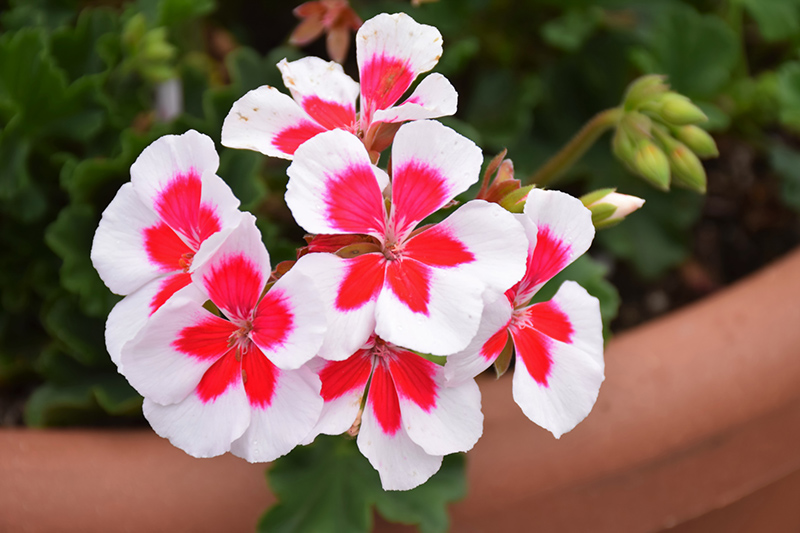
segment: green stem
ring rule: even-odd
[[[612,108],[599,113],[592,118],[562,149],[548,160],[527,182],[543,187],[554,181],[575,164],[603,133],[617,124],[623,113],[622,108]]]

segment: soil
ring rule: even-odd
[[[719,158],[705,162],[708,178],[708,188],[702,215],[692,234],[691,254],[684,263],[658,281],[645,281],[628,266],[622,264],[617,266],[610,279],[619,291],[622,302],[617,319],[612,324],[612,329],[617,333],[697,300],[744,277],[788,252],[800,243],[800,215],[781,202],[779,177],[770,170],[765,157],[750,145],[739,139],[728,137],[717,138],[720,154]]]

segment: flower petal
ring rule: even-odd
[[[310,369],[303,367],[296,370],[282,370],[270,365],[266,358],[259,359],[253,356],[247,363],[247,356],[243,361],[243,368],[246,372],[247,378],[245,385],[251,405],[251,414],[250,425],[241,437],[234,441],[231,446],[231,453],[252,462],[262,462],[271,461],[287,453],[304,439],[318,419],[323,403],[319,393],[320,381]],[[254,378],[270,371],[274,373],[274,387],[269,404],[254,402],[255,397],[249,388]]]
[[[422,231],[408,240],[405,246],[405,255],[430,265],[469,276],[473,281],[499,293],[506,291],[524,275],[527,244],[524,231],[513,215],[498,205],[475,199],[463,205],[442,222]]]
[[[296,149],[306,141],[326,129],[311,118],[292,98],[269,86],[262,86],[247,93],[234,103],[223,123],[222,132],[222,144],[227,147],[254,150],[269,156],[291,160]]]
[[[381,365],[376,365],[372,382],[362,418],[362,423],[357,443],[361,452],[378,472],[384,490],[409,490],[427,481],[441,466],[442,456],[427,454],[423,448],[413,442],[402,427],[400,419],[400,410],[396,393],[390,375]]]
[[[334,435],[343,433],[349,429],[356,420],[367,383],[372,372],[372,358],[369,349],[362,349],[343,361],[325,361],[319,370],[319,377],[321,381],[321,395],[325,403],[316,426],[313,431],[314,435],[321,433]]]
[[[478,180],[478,176],[482,161],[481,150],[472,141],[435,121],[418,121],[405,124],[397,131],[392,150],[392,210],[391,217],[398,240],[404,239],[420,221],[443,206]]]
[[[383,171],[372,165],[366,150],[360,140],[351,134],[338,129],[317,136],[297,150],[294,161],[287,170],[290,179],[287,186],[286,201],[298,224],[310,233],[345,233],[368,234],[382,240],[385,233],[385,210],[382,191],[388,183],[388,178]]]
[[[591,244],[595,231],[591,219],[591,213],[576,197],[557,191],[533,189],[528,196],[521,220],[535,248],[529,255],[526,273],[517,290],[517,304],[525,304],[542,285],[581,255],[586,252]]]
[[[207,297],[195,286],[189,285],[177,293],[154,314],[131,340],[122,346],[120,358],[120,370],[134,388],[141,394],[161,404],[179,403],[196,387],[209,367],[229,350],[228,339],[236,327],[202,308]]]
[[[274,364],[282,369],[297,369],[316,355],[322,343],[326,330],[326,318],[322,303],[310,279],[299,271],[292,269],[280,278],[260,300],[254,319],[251,338]]]
[[[317,354],[324,359],[340,361],[349,357],[365,344],[375,329],[375,308],[379,292],[383,284],[382,269],[378,278],[374,277],[375,254],[367,254],[358,258],[347,260],[325,253],[312,253],[301,257],[291,270],[304,274],[310,279],[322,303],[328,325],[322,345]]]
[[[216,249],[197,254],[196,258],[201,264],[193,274],[193,280],[202,286],[213,303],[223,311],[228,318],[245,321],[251,319],[259,298],[265,286],[271,271],[268,252],[264,246],[260,233],[255,224],[255,218],[248,213],[241,216],[241,222]]]
[[[458,94],[450,82],[442,75],[438,73],[433,73],[424,78],[411,95],[402,104],[383,110],[376,111],[373,116],[373,121],[393,123],[406,121],[427,119],[455,115],[457,108]]]
[[[581,350],[592,356],[603,370],[604,362],[603,353],[604,345],[602,329],[602,321],[598,300],[587,292],[584,288],[574,281],[565,281],[561,286],[551,301],[560,311],[568,317],[572,332],[569,342]],[[539,329],[549,334],[546,329]]]
[[[159,436],[169,439],[172,444],[195,457],[211,457],[220,455],[230,450],[232,442],[239,438],[246,430],[250,422],[250,410],[241,379],[233,383],[223,393],[211,400],[204,400],[197,393],[193,393],[177,404],[161,405],[146,397],[142,406],[145,417]]]
[[[430,455],[444,455],[456,452],[464,452],[472,448],[482,434],[483,418],[481,410],[481,395],[478,387],[474,380],[467,380],[456,386],[444,386],[444,373],[443,368],[410,352],[398,352],[398,357],[390,361],[390,368],[398,393],[403,426],[411,439]]]
[[[306,57],[290,63],[285,59],[277,63],[285,84],[290,91],[295,101],[320,125],[325,129],[348,128],[354,125],[356,117],[355,102],[359,94],[359,84],[345,74],[341,65],[333,61],[328,62],[316,57]]]
[[[375,332],[386,341],[420,352],[441,355],[447,355],[464,349],[477,331],[483,306],[481,295],[484,289],[482,284],[459,272],[421,266],[429,276],[425,288],[418,287],[419,278],[415,276],[398,276],[389,289],[382,290],[377,300]],[[397,269],[400,273],[411,271],[409,265],[417,263],[414,259],[406,259]],[[421,304],[423,295],[425,300],[424,308],[420,311],[414,304]],[[421,293],[426,288],[428,293]]]
[[[112,201],[104,211],[93,241],[91,252],[91,259],[102,280],[114,293],[124,295],[130,294],[151,280],[163,274],[177,269],[178,256],[173,267],[167,268],[160,256],[154,255],[147,245],[147,229],[159,225],[159,217],[145,205],[135,191],[131,183],[126,183],[121,187]],[[164,239],[155,241],[163,244]]]
[[[545,306],[541,304],[538,309],[530,308],[530,324],[523,327],[512,326],[511,330],[517,355],[513,384],[513,397],[528,418],[553,433],[557,438],[574,428],[592,409],[604,378],[602,361],[598,362],[597,354],[585,351],[574,341],[576,328],[555,299]],[[593,332],[586,331],[579,335],[585,338],[600,336],[599,342],[602,347],[602,331],[595,323]],[[581,296],[595,301],[581,301],[599,315],[599,307],[594,299],[585,294]],[[562,301],[568,298],[562,293],[560,297]]]
[[[448,384],[457,385],[475,377],[488,368],[499,356],[508,341],[508,327],[512,313],[512,307],[504,294],[497,295],[492,290],[484,294],[484,299],[491,298],[484,307],[478,331],[472,341],[464,350],[448,356],[444,368],[445,376]]]
[[[358,31],[356,37],[357,58],[361,87],[361,110],[369,122],[372,112],[390,107],[406,92],[418,75],[431,69],[435,66],[442,54],[442,37],[435,27],[420,24],[404,13],[397,14],[381,14],[365,22]]]

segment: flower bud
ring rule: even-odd
[[[714,140],[705,130],[694,125],[686,125],[675,129],[674,132],[675,137],[687,146],[700,158],[718,157],[719,153]]]
[[[500,206],[513,213],[522,213],[524,208],[527,197],[529,193],[536,185],[529,185],[514,190],[508,194],[498,202]]]
[[[581,197],[581,200],[584,204],[592,213],[592,221],[596,229],[603,229],[614,225],[620,222],[628,215],[642,207],[646,200],[630,195],[616,193],[614,189],[602,189],[588,194]]]
[[[668,190],[670,179],[670,167],[667,157],[661,149],[648,139],[641,139],[638,144],[631,164],[636,173],[642,177],[652,185],[662,190]]]
[[[705,193],[707,180],[705,171],[702,164],[696,155],[686,146],[681,143],[676,142],[674,147],[669,150],[669,159],[674,181],[678,184],[684,187],[701,193]]]
[[[669,90],[669,86],[665,82],[667,76],[659,75],[647,75],[639,78],[630,84],[624,98],[623,105],[626,110],[630,110],[637,109],[641,104],[662,94]]]
[[[677,125],[692,124],[709,120],[701,109],[692,103],[690,99],[682,95],[675,93],[668,93],[659,99],[658,113],[666,122]]]

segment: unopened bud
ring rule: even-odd
[[[700,158],[718,157],[719,153],[714,140],[711,135],[701,128],[694,125],[686,125],[675,129],[674,133],[676,138],[682,142],[687,146]]]
[[[707,180],[704,168],[697,156],[685,145],[676,142],[674,147],[669,150],[669,159],[673,175],[673,178],[676,183],[684,187],[698,192],[705,193]]]
[[[690,99],[682,95],[675,93],[668,93],[659,99],[658,113],[665,121],[675,125],[684,125],[707,121],[708,119],[701,109],[692,103]]]
[[[624,128],[618,127],[612,139],[612,152],[619,160],[631,166],[636,150],[635,144],[630,135],[626,132]]]
[[[642,207],[646,200],[630,195],[616,193],[614,189],[602,189],[583,196],[581,200],[584,204],[592,213],[592,221],[596,229],[603,229],[614,225],[620,222],[628,215]]]
[[[641,104],[658,96],[669,90],[669,86],[665,82],[667,76],[659,75],[647,75],[639,78],[630,84],[625,95],[623,105],[626,110],[630,110],[637,109]]]
[[[662,190],[668,190],[670,179],[670,167],[667,157],[661,149],[648,139],[642,139],[637,145],[636,151],[632,163],[632,168],[642,177],[654,186]]]
[[[524,208],[527,197],[529,193],[536,185],[529,185],[514,190],[508,194],[498,202],[500,206],[513,213],[522,213]]]

